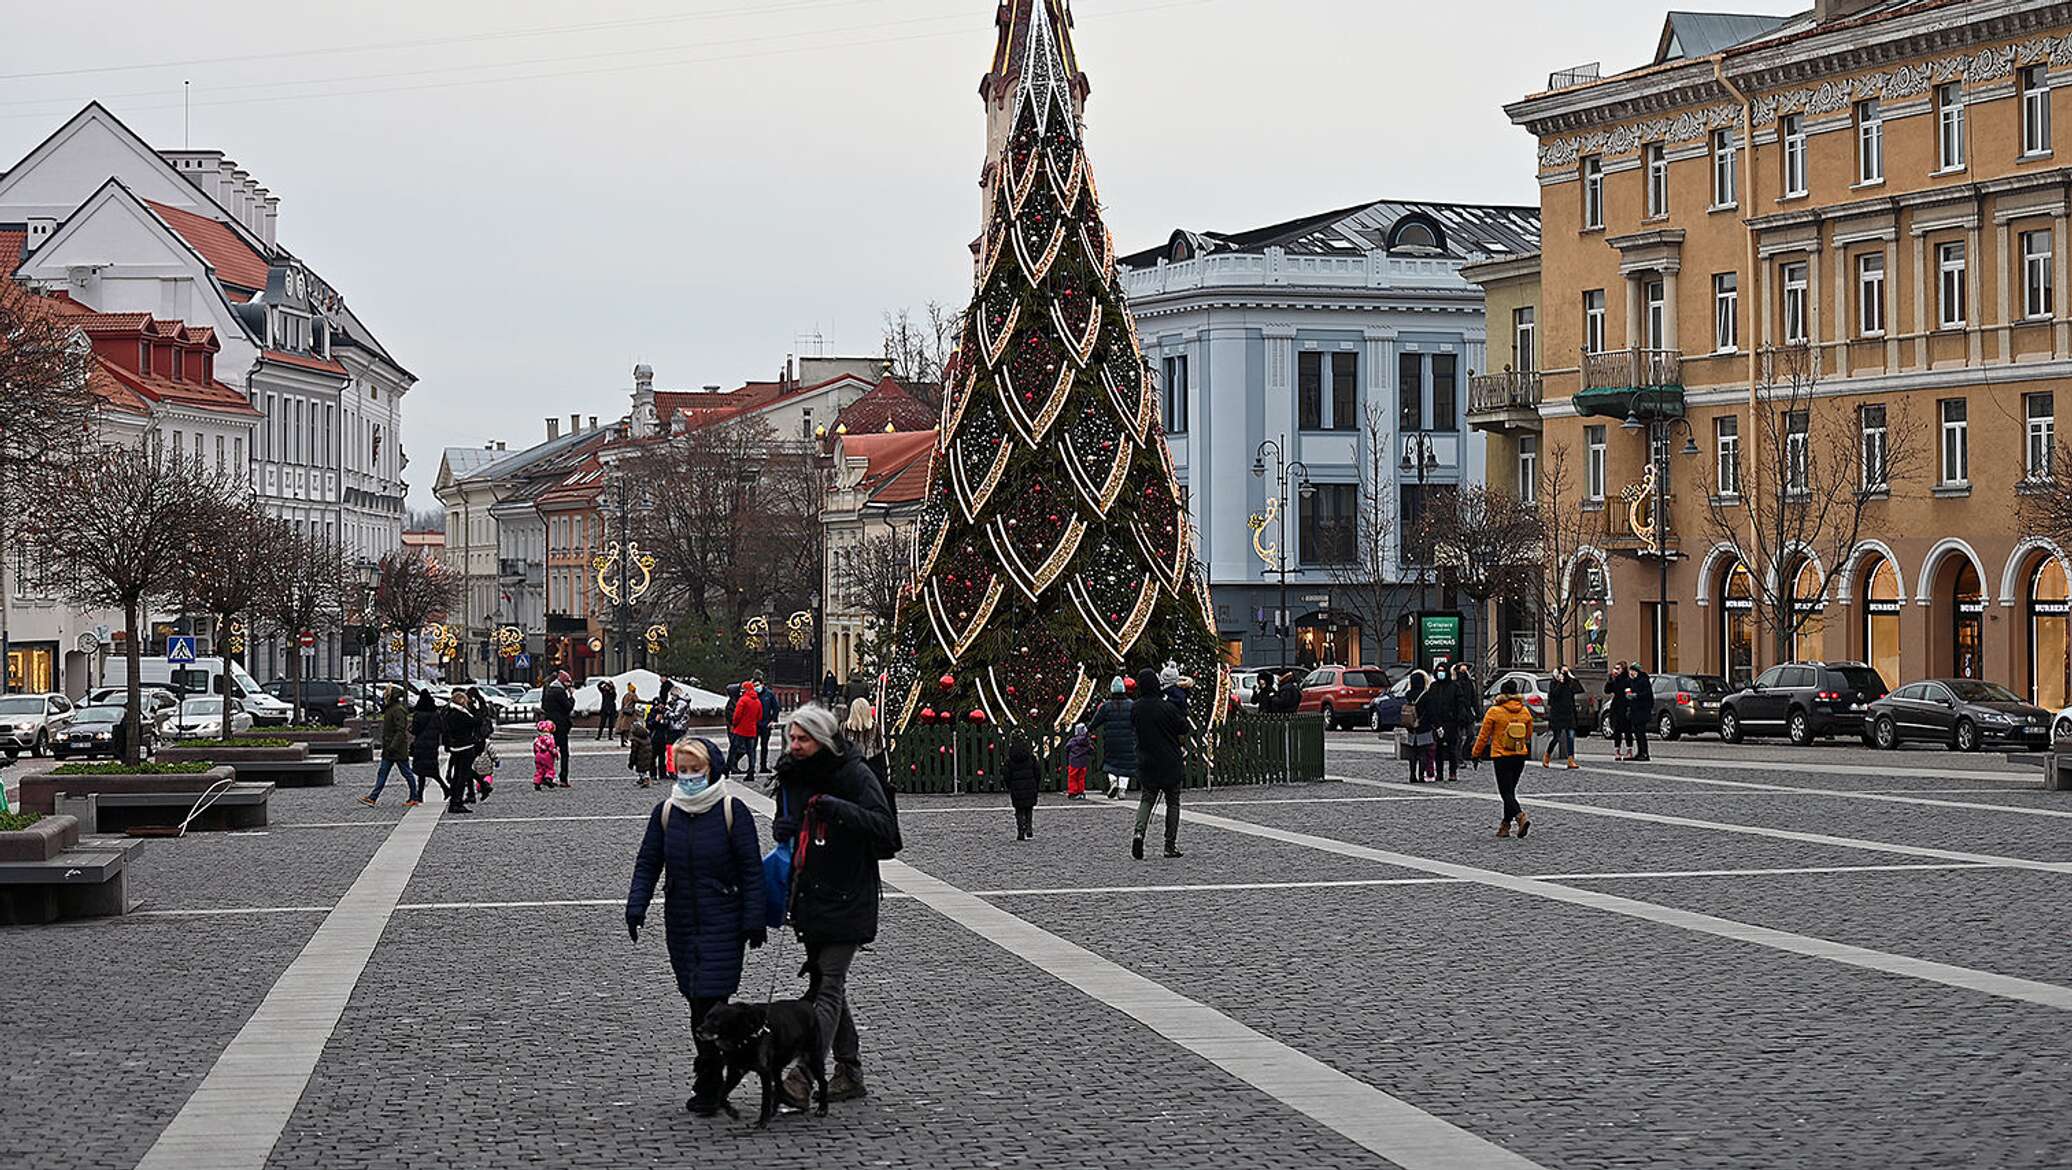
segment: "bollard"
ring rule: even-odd
[[[70,815],[77,819],[79,831],[82,835],[94,835],[98,833],[97,817],[98,795],[91,793],[75,796],[58,792],[54,797],[54,811],[56,815]]]
[[[2061,753],[2053,751],[2044,754],[2044,789],[2051,791],[2072,791],[2072,762],[2072,752]]]

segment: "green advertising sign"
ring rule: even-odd
[[[1462,651],[1462,618],[1457,614],[1426,614],[1419,617],[1419,665],[1428,670],[1441,658],[1454,662],[1460,659]]]

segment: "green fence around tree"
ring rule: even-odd
[[[1324,722],[1320,715],[1263,714],[1241,710],[1218,728],[1213,768],[1197,758],[1188,762],[1188,788],[1237,785],[1321,781],[1324,777]],[[994,726],[961,724],[916,726],[902,735],[889,760],[890,776],[902,793],[937,794],[1001,791],[1008,737]],[[1064,791],[1066,778],[1063,736],[1040,739],[1035,748],[1044,765],[1046,791]],[[1102,784],[1102,736],[1095,734],[1095,762],[1089,773],[1089,785],[1097,790]]]

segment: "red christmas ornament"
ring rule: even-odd
[[[956,681],[953,675],[946,673],[938,680],[940,688],[946,691],[953,689],[956,685]]]
[[[931,722],[936,718],[936,713],[932,707],[925,707],[919,712],[920,718],[923,722]]]
[[[971,722],[975,724],[983,724],[987,718],[986,713],[981,708],[974,708],[969,712],[968,717]]]

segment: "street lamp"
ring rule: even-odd
[[[1432,435],[1420,430],[1404,433],[1405,445],[1400,467],[1405,471],[1415,471],[1419,488],[1417,497],[1420,511],[1418,527],[1423,528],[1423,510],[1427,505],[1425,489],[1429,472],[1438,466]],[[1418,569],[1420,594],[1419,603],[1420,622],[1428,603],[1428,584],[1430,551],[1428,539],[1421,539]]]
[[[611,541],[593,561],[599,590],[615,608],[615,640],[620,674],[629,668],[631,606],[649,591],[656,558],[637,544],[630,536],[630,488],[626,476],[620,473],[611,480],[616,497],[619,539]]]
[[[1654,495],[1651,520],[1653,550],[1658,562],[1658,604],[1654,625],[1653,648],[1653,667],[1659,673],[1667,660],[1668,577],[1670,554],[1666,544],[1669,440],[1674,428],[1682,426],[1687,440],[1678,453],[1687,458],[1700,454],[1695,441],[1695,432],[1687,417],[1667,415],[1656,402],[1644,421],[1640,413],[1641,400],[1637,393],[1620,428],[1630,432],[1649,431],[1649,459],[1654,472]],[[1662,392],[1658,389],[1647,390],[1659,399]]]
[[[1284,452],[1285,434],[1278,439],[1265,439],[1259,446],[1251,469],[1255,478],[1265,478],[1267,471],[1266,460],[1271,456],[1274,467],[1274,493],[1268,498],[1266,511],[1250,517],[1255,553],[1279,576],[1279,609],[1276,624],[1280,646],[1280,668],[1284,672],[1288,665],[1288,644],[1289,622],[1287,595],[1286,519],[1288,486],[1291,480],[1297,484],[1300,497],[1305,500],[1312,498],[1315,491],[1305,464],[1300,461],[1286,461]],[[1269,546],[1260,544],[1259,535],[1266,525],[1279,521],[1275,542]]]

